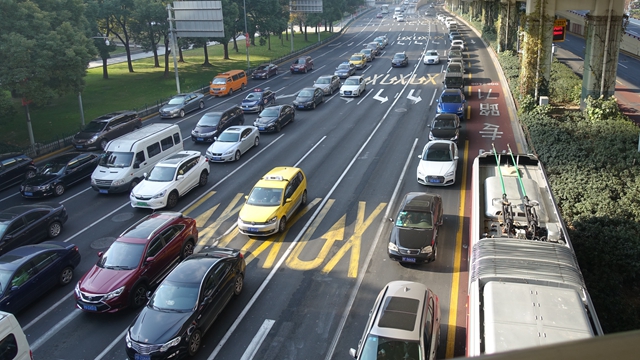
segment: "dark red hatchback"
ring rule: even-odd
[[[99,261],[80,280],[75,289],[76,304],[79,309],[89,312],[115,312],[128,306],[139,307],[147,302],[146,292],[162,281],[181,260],[192,254],[199,238],[196,221],[177,212],[156,212],[142,219],[121,234],[106,252],[98,253]]]

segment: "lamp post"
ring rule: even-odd
[[[245,33],[246,50],[247,62],[247,72],[250,68],[249,45],[249,37],[247,23],[246,1],[247,0],[243,0],[244,15]]]

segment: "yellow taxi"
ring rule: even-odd
[[[366,55],[361,53],[355,53],[349,58],[349,63],[353,65],[358,69],[360,69],[364,68],[367,62],[366,57]]]
[[[301,169],[293,167],[276,167],[270,171],[259,180],[246,198],[246,202],[240,210],[237,224],[240,232],[247,235],[258,236],[266,236],[285,231],[287,221],[299,207],[303,206],[307,200],[307,184],[306,177]]]

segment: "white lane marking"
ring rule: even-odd
[[[434,90],[434,92],[430,102],[429,106],[430,108],[433,104],[437,91],[437,90],[438,89]]]
[[[101,360],[117,343],[121,341],[121,339],[125,336],[127,331],[128,331],[128,327],[102,351],[95,359],[96,360]]]
[[[274,91],[274,93],[276,93],[280,91],[285,89],[286,87],[286,86],[279,89]]]
[[[60,300],[43,312],[37,317],[30,322],[25,326],[23,328],[24,332],[42,318],[52,311],[63,302],[67,300],[68,297],[73,295],[74,291],[72,291],[69,293],[60,299]]]
[[[618,63],[618,65],[624,67],[624,68],[628,68],[628,67],[620,63]]]
[[[128,205],[130,205],[130,202],[127,202],[122,205],[118,207],[106,215],[100,218],[82,230],[76,233],[70,237],[64,240],[64,242],[67,242],[88,230],[95,225],[101,222],[107,218],[123,208]]]
[[[87,191],[92,189],[93,188],[89,187],[84,190],[80,191],[80,192],[65,199],[58,202],[62,203],[66,202],[74,198],[75,197],[80,195]]]
[[[263,323],[255,336],[252,340],[248,347],[247,347],[240,360],[252,360],[261,345],[275,322],[275,320],[265,319]]]
[[[410,162],[413,156],[418,139],[416,138],[406,160],[404,167],[389,201],[384,215],[381,220],[373,243],[370,248],[366,258],[364,262],[363,271],[359,272],[356,284],[352,290],[335,335],[331,344],[325,360],[331,360],[338,342],[341,336],[342,331],[346,323],[347,319],[364,278],[382,233],[385,224],[393,207]]]
[[[10,198],[14,196],[16,196],[20,194],[18,191],[17,193],[15,193],[12,195],[10,195],[2,199],[0,199],[0,203],[1,202]]]
[[[79,316],[82,311],[78,309],[74,309],[74,311],[72,312],[54,326],[48,330],[45,334],[40,337],[34,342],[31,345],[31,350],[34,352],[42,345],[61,329],[78,316]]]
[[[326,139],[326,135],[325,134],[309,151],[308,149],[307,153],[294,164],[293,167],[298,167],[301,162],[317,147]]]
[[[357,106],[358,105],[368,97],[374,90],[373,88],[366,91],[364,92],[366,92],[364,97],[362,97],[362,99],[357,102]]]

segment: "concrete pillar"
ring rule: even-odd
[[[614,95],[617,72],[617,66],[620,42],[622,37],[623,9],[624,4],[620,5],[621,1],[597,1],[593,11],[587,16],[586,27],[586,42],[581,101],[582,109],[586,106],[585,101],[588,96],[596,98],[602,95],[606,98]]]
[[[519,11],[515,0],[503,0],[500,4],[500,10],[499,19],[497,25],[498,52],[509,50],[516,51],[517,36],[519,29],[519,25],[518,21],[519,17]]]
[[[555,18],[556,4],[556,0],[527,0],[526,15],[524,27],[524,38],[523,42],[520,46],[523,52],[521,63],[520,84],[520,92],[521,96],[530,95],[534,97],[536,101],[540,95],[548,96],[548,87],[550,75],[551,63],[551,56],[553,32],[553,25]]]

